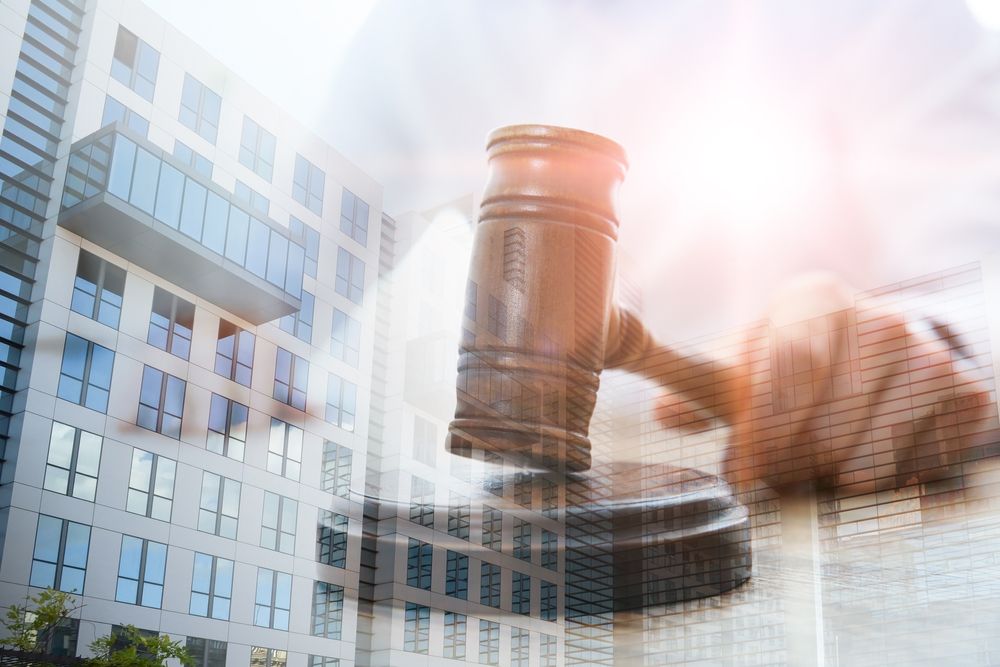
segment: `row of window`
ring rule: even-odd
[[[425,590],[432,590],[432,577],[433,549],[431,544],[412,538],[408,538],[406,585]],[[448,549],[446,553],[445,594],[467,601],[468,595],[469,556]],[[492,563],[481,562],[479,604],[499,609],[501,604],[501,566]],[[511,612],[526,615],[531,615],[531,577],[523,572],[512,571]],[[555,621],[558,615],[557,584],[540,579],[540,603],[539,616],[542,620]]]
[[[46,515],[39,515],[29,585],[83,594],[91,530],[90,526]],[[116,582],[115,601],[153,608],[162,608],[168,546],[164,543],[123,534]],[[196,552],[194,558],[189,608],[189,614],[221,620],[230,620],[234,567],[234,561],[222,557]],[[253,617],[253,625],[283,630],[289,630],[292,578],[290,574],[258,566]],[[340,640],[343,611],[344,590],[342,586],[316,580],[313,584],[313,601],[311,635]]]
[[[153,47],[123,27],[119,26],[111,69],[111,76],[152,102],[158,72],[159,54]],[[216,144],[222,101],[220,95],[186,72],[178,114],[179,121],[210,143]],[[272,182],[277,140],[275,136],[245,114],[241,136],[238,161],[266,181]],[[292,198],[318,216],[322,215],[326,173],[301,155],[296,153],[292,187]],[[345,189],[341,204],[340,225],[341,231],[363,246],[367,245],[369,209],[367,203]],[[131,125],[125,117],[127,113],[124,109],[116,119]],[[106,108],[105,121],[109,115]]]
[[[404,611],[404,651],[429,654],[431,607],[407,602]],[[443,612],[444,630],[442,652],[443,657],[460,660],[470,660],[472,649],[468,645],[468,637],[470,620],[466,615],[454,612]],[[478,660],[479,664],[498,665],[500,660],[500,623],[480,618],[479,625]],[[511,652],[509,664],[515,667],[528,667],[532,632],[522,628],[511,627]],[[541,667],[554,667],[557,663],[557,640],[555,636],[539,633]]]

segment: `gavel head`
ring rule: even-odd
[[[614,308],[612,300],[618,225],[617,194],[628,164],[622,147],[604,137],[576,130],[538,125],[502,127],[489,135],[487,147],[489,171],[476,232],[468,280],[467,331],[460,352],[457,383],[458,403],[447,446],[452,453],[470,456],[476,451],[489,451],[536,468],[577,472],[590,468],[589,424],[593,412]]]

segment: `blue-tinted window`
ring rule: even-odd
[[[111,76],[126,85],[147,100],[152,101],[157,77],[159,58],[159,52],[124,27],[119,26],[111,69]]]
[[[468,556],[454,551],[449,550],[447,554],[445,592],[447,595],[461,599],[467,599],[468,595],[468,583],[469,561]]]
[[[269,182],[272,178],[276,140],[275,136],[264,129],[248,116],[244,116],[244,120],[239,151],[239,162],[250,169]]]
[[[162,162],[147,150],[140,148],[136,152],[135,165],[132,183],[128,201],[141,210],[150,215],[154,214],[156,192],[160,169]]]
[[[307,360],[282,348],[278,348],[276,359],[275,375],[273,393],[275,399],[301,410],[305,411],[309,364]]]
[[[344,568],[346,564],[348,533],[348,517],[326,510],[320,510],[317,528],[317,545],[316,558],[318,562],[335,567]]]
[[[541,605],[541,619],[549,621],[556,621],[558,613],[557,590],[557,586],[555,583],[543,580],[541,583],[541,593],[540,597]]]
[[[260,278],[265,278],[266,274],[270,235],[270,230],[266,224],[251,216],[247,246],[247,255],[245,267]]]
[[[558,536],[556,533],[542,529],[541,566],[555,571],[558,567]]]
[[[531,539],[532,527],[530,523],[519,518],[515,518],[514,523],[514,541],[513,554],[516,558],[531,562]]]
[[[480,622],[479,664],[499,665],[499,651],[500,625],[496,622],[483,619]]]
[[[500,608],[501,581],[501,573],[500,566],[495,564],[483,562],[481,563],[480,582],[480,603],[486,606],[496,608]]]
[[[109,95],[106,99],[101,122],[101,127],[105,127],[116,122],[121,123],[137,134],[143,137],[148,137],[149,121],[141,115],[125,106],[124,104]]]
[[[214,368],[215,372],[248,387],[250,386],[255,344],[255,335],[225,320],[220,319]]]
[[[452,659],[463,660],[466,655],[467,615],[446,611],[444,614],[444,657]]]
[[[298,481],[300,475],[303,434],[302,430],[272,416],[267,461],[267,471]]]
[[[139,404],[136,422],[138,426],[154,431],[175,439],[179,439],[182,422],[186,381],[149,366],[144,366],[139,398]]]
[[[407,563],[407,585],[427,590],[431,589],[432,565],[432,545],[421,541],[410,538],[408,542]]]
[[[289,624],[291,589],[291,575],[264,568],[258,568],[254,615],[254,625],[288,631]]]
[[[71,310],[116,329],[119,324],[126,271],[84,250],[80,250],[71,303]]]
[[[227,231],[225,254],[227,258],[243,267],[246,258],[247,242],[249,231],[249,214],[235,207],[231,207],[229,215],[229,225]]]
[[[429,649],[430,619],[430,607],[407,602],[404,611],[404,651],[427,654]]]
[[[181,221],[181,212],[184,201],[184,188],[185,176],[177,169],[165,163],[161,167],[160,177],[154,212],[153,214],[155,218],[174,229],[181,227],[190,237],[191,219],[190,221],[191,209],[190,205],[186,205],[184,225]]]
[[[211,398],[206,449],[239,461],[243,461],[246,447],[248,412],[248,406],[213,393]]]
[[[171,353],[185,360],[189,358],[195,308],[193,304],[159,287],[155,286],[147,339],[149,344]]]
[[[347,431],[353,431],[355,426],[357,389],[356,385],[332,373],[328,377],[326,408],[325,417],[327,421]]]
[[[67,332],[57,395],[61,398],[100,412],[107,412],[108,400],[114,360],[114,351]]]
[[[206,247],[220,255],[224,255],[226,240],[226,230],[230,213],[230,204],[224,198],[209,190],[207,198],[202,242]]]
[[[123,534],[115,599],[120,602],[156,608],[161,608],[166,563],[167,545],[160,543]]]
[[[96,496],[96,490],[103,439],[101,436],[54,421],[52,425],[43,489],[93,502]]]
[[[193,130],[212,144],[216,143],[221,105],[221,97],[189,74],[185,74],[185,80],[183,85],[181,102],[178,119],[183,124]]]
[[[229,539],[235,539],[238,525],[241,490],[241,482],[234,480],[204,470],[198,519],[198,530]]]
[[[521,628],[513,627],[511,631],[511,667],[529,667],[530,663],[530,634],[528,630]]]
[[[502,551],[502,513],[500,510],[483,505],[482,532],[482,544],[496,551]]]
[[[201,553],[195,553],[192,581],[192,589],[189,610],[189,614],[223,620],[229,620],[231,602],[234,564],[232,560]]]
[[[194,171],[210,179],[213,173],[213,163],[207,158],[194,150],[179,140],[175,140],[174,154],[180,161],[194,169]]]
[[[268,198],[250,187],[242,181],[237,180],[234,187],[234,194],[237,198],[250,205],[251,209],[263,215],[268,215],[270,203]]]
[[[345,188],[342,199],[340,222],[340,230],[363,246],[367,245],[369,205]]]
[[[323,581],[315,581],[314,586],[312,624],[311,634],[314,636],[337,640],[341,639],[343,614],[344,594],[344,587]]]
[[[334,308],[331,333],[331,355],[356,368],[359,364],[361,341],[361,323],[338,308]]]
[[[204,221],[207,192],[206,187],[187,177],[184,191],[182,213],[180,223],[180,231],[197,241],[201,241]],[[164,165],[165,172],[168,165]]]
[[[324,444],[321,475],[321,488],[325,491],[346,498],[350,496],[351,469],[352,465],[352,452],[350,448],[332,441],[327,440]]]
[[[284,316],[279,319],[279,328],[295,336],[301,340],[308,343],[311,341],[314,307],[314,296],[308,292],[302,290],[301,297],[302,304],[300,309],[292,314]]]
[[[528,615],[530,614],[530,601],[531,579],[528,575],[516,571],[512,573],[512,609],[513,613]]]
[[[295,500],[269,492],[265,492],[261,517],[262,523],[260,545],[266,548],[288,554],[294,554],[295,533],[298,514],[298,504]]]
[[[304,270],[305,274],[315,278],[317,274],[317,265],[320,240],[320,236],[319,232],[296,217],[290,215],[289,228],[291,238],[304,248]]]
[[[411,482],[411,501],[409,513],[409,519],[414,522],[427,527],[433,527],[435,506],[434,497],[435,493],[434,484],[428,480],[412,475]]]
[[[339,248],[335,282],[335,291],[346,298],[359,305],[363,303],[365,266],[363,261],[343,248]]]
[[[126,511],[142,515],[166,522],[170,521],[176,474],[176,461],[136,448],[133,452],[126,503]]]
[[[452,492],[450,496],[448,519],[448,533],[453,536],[463,539],[468,540],[470,531],[471,508],[469,498],[465,496]]]
[[[41,588],[53,588],[57,590],[79,594],[83,593],[89,549],[89,543],[91,528],[85,525],[46,515],[39,515],[29,582],[31,586]]]
[[[325,181],[325,173],[309,161],[297,154],[295,165],[293,183],[293,199],[301,204],[317,215],[322,215],[322,211]]]

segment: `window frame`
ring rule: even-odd
[[[123,534],[120,553],[115,595],[115,601],[150,608],[162,609],[163,593],[165,582],[166,564],[168,556],[168,545],[151,540],[130,535]],[[136,578],[122,574],[127,540],[132,540],[140,543],[139,567]],[[147,578],[150,552],[150,546],[162,547],[162,557],[163,571],[159,573],[159,581]],[[136,582],[136,591],[133,601],[121,598],[122,579]],[[144,603],[147,585],[158,589],[159,599],[158,604],[154,605]]]
[[[127,512],[170,523],[172,512],[172,506],[176,482],[177,464],[175,460],[138,448],[133,447],[125,509]],[[144,454],[152,457],[149,466],[149,474],[145,489],[134,485],[137,475],[142,475],[141,462]],[[163,467],[171,468],[169,497],[156,492],[160,484],[159,473]],[[145,495],[144,510],[140,512],[129,508],[132,504],[133,492]],[[154,517],[153,513],[157,498],[167,502],[167,513],[164,518],[161,513]],[[162,462],[168,462],[170,466],[164,466]],[[140,466],[137,473],[137,464]]]
[[[158,433],[179,441],[183,425],[184,402],[186,395],[186,381],[149,365],[144,365],[140,387],[138,409],[137,407],[136,426]],[[152,374],[160,374],[156,399],[158,404],[154,405],[144,401],[144,393],[141,388],[147,385],[147,374],[150,377],[149,381],[152,386],[156,381]],[[171,393],[171,388],[180,387],[179,407],[179,413],[168,412],[168,398]],[[168,416],[176,421],[176,427],[170,426],[168,432],[164,431]],[[151,424],[147,421],[150,413],[155,413],[155,421]]]
[[[186,361],[189,361],[192,342],[196,306],[194,304],[158,286],[155,286],[146,341],[149,345],[165,351]],[[152,339],[154,328],[163,330],[165,335],[162,347]],[[183,324],[178,320],[179,311],[190,311],[190,325]],[[170,299],[169,314],[157,311],[158,301],[161,305],[166,298]],[[154,322],[154,315],[166,320],[167,326]],[[178,351],[179,346],[184,354]]]
[[[345,591],[343,586],[323,581],[315,581],[313,591],[311,635],[328,639],[338,640],[342,639]]]
[[[224,319],[220,318],[216,344],[216,350],[213,368],[214,372],[239,384],[247,387],[251,387],[256,335]],[[222,346],[227,339],[232,339],[232,354],[228,354]],[[249,350],[244,349],[243,342],[249,339]],[[246,358],[249,357],[249,363]]]
[[[338,253],[335,273],[334,292],[358,305],[364,305],[365,279],[366,267],[364,261],[343,247],[338,245]]]
[[[45,470],[43,481],[43,489],[89,502],[95,502],[97,486],[99,478],[101,456],[103,448],[103,436],[53,420],[50,432],[49,448],[47,452]],[[80,471],[80,454],[85,435],[96,439],[96,469],[93,475]],[[68,467],[64,467],[57,462],[53,462],[53,453],[57,440],[57,431],[67,431],[71,433],[70,456]],[[77,494],[77,476],[93,480],[92,497]],[[65,471],[66,475],[64,492],[54,487],[60,482],[54,477],[50,478],[50,473],[52,469]],[[60,440],[66,440],[64,435]]]
[[[253,626],[288,631],[290,622],[292,575],[287,573],[258,566],[255,594],[253,621]],[[287,600],[280,600],[288,605],[284,607],[278,607],[278,595],[279,587],[284,585],[284,583],[279,584],[279,579],[283,582],[287,582],[287,589],[288,593]],[[270,587],[270,594],[262,597],[269,597],[269,604],[261,603],[262,593],[261,587],[262,583]],[[267,609],[268,623],[265,625],[258,622],[260,611]],[[279,611],[285,611],[284,625],[275,625]]]
[[[218,394],[212,393],[210,401],[209,419],[207,428],[206,445],[206,450],[243,463],[245,457],[249,415],[249,407],[237,401]],[[223,419],[225,431],[221,431],[216,428],[218,418]],[[237,421],[241,413],[244,418],[242,422]],[[217,415],[224,410],[224,416]],[[234,444],[238,446],[233,449]]]
[[[78,256],[76,273],[74,279],[70,310],[105,325],[117,330],[119,326],[127,271],[97,255],[81,249]],[[97,282],[92,282],[80,275],[85,263],[97,262]],[[104,306],[114,310],[114,322],[106,321],[101,314]],[[85,295],[80,298],[94,301],[87,313],[82,304],[78,305],[77,294]],[[81,279],[94,286],[94,293],[91,294],[80,286]],[[115,292],[113,287],[108,285],[109,281],[119,283],[121,287],[121,293]],[[106,299],[106,294],[116,297],[117,302]]]
[[[149,102],[153,101],[158,74],[160,52],[136,34],[119,24],[114,45],[112,63],[110,70],[111,77],[125,85]],[[132,62],[128,63],[119,57],[119,45],[123,36],[131,36],[134,42]],[[143,54],[153,57],[152,67],[152,80],[147,77],[148,72],[141,72]],[[148,89],[143,85],[139,85],[140,80],[144,84],[148,84]]]
[[[66,335],[60,369],[60,376],[57,388],[57,396],[62,399],[105,414],[107,413],[110,394],[111,380],[114,370],[115,351],[93,342],[80,336],[67,332]],[[71,338],[82,342],[86,347],[84,354],[84,363],[81,376],[78,378],[66,372],[67,354]],[[91,378],[95,369],[95,358],[98,348],[110,356],[110,366],[106,371],[108,383],[106,387],[92,383]],[[77,399],[67,399],[65,387],[70,381],[80,385]],[[100,408],[91,406],[91,386],[103,393],[103,397],[97,400],[104,400]],[[66,385],[64,385],[64,378],[68,378]]]
[[[238,534],[239,514],[242,491],[242,482],[224,476],[204,469],[200,496],[197,526],[199,531],[229,539],[235,540]],[[227,512],[227,500],[232,499],[235,495],[235,514]],[[211,517],[212,530],[207,530],[203,525],[203,517]],[[215,481],[211,484],[216,489],[212,494],[208,482],[212,477]],[[206,506],[206,500],[215,504],[214,511],[210,506]],[[225,519],[231,520],[231,532],[226,526],[230,525]]]
[[[407,585],[418,589],[430,591],[432,586],[433,566],[433,544],[409,537],[407,547]]]
[[[36,525],[36,532],[33,546],[31,566],[28,585],[41,588],[53,588],[61,591],[83,595],[85,588],[92,528],[91,526],[61,518],[39,513]],[[71,527],[86,529],[86,552],[83,556],[83,562],[82,567],[75,563],[67,564],[67,548],[69,544]],[[50,524],[54,527],[54,522],[58,522],[59,539],[55,547],[55,561],[40,557],[39,543],[44,534],[41,529],[43,521]],[[81,573],[81,582],[79,590],[75,589],[65,590],[64,572],[68,569]],[[48,578],[41,570],[47,566],[52,566],[51,583],[43,584],[36,576]],[[41,553],[42,557],[49,550],[43,546]]]
[[[326,509],[320,509],[317,520],[316,561],[322,564],[343,569],[346,568],[346,562],[348,547],[349,517]]]
[[[429,650],[430,628],[430,607],[406,601],[404,609],[404,636],[403,651],[421,654],[428,654]]]
[[[295,481],[299,480],[301,473],[301,463],[304,435],[303,429],[272,416],[271,421],[271,427],[269,432],[268,455],[266,469],[270,472]],[[275,450],[277,428],[277,424],[284,425],[281,429],[281,451]],[[297,439],[298,458],[294,458],[290,455],[292,451],[290,445],[294,446]],[[280,470],[276,469],[275,462],[280,460]]]
[[[361,333],[362,325],[360,321],[339,308],[334,307],[332,318],[330,345],[330,355],[354,368],[359,368],[361,350]]]
[[[469,556],[449,549],[446,553],[445,584],[445,595],[463,600],[468,600],[469,578]]]
[[[369,225],[370,207],[368,203],[344,187],[342,196],[339,227],[340,231],[363,247],[367,247]],[[360,210],[359,203],[363,206],[363,218],[359,217]],[[346,211],[349,205],[350,211]]]
[[[309,366],[308,360],[278,346],[276,355],[274,381],[272,395],[274,399],[302,411],[306,410],[308,388]],[[287,376],[283,371],[287,367]],[[287,362],[282,360],[287,358]]]
[[[277,552],[294,555],[299,501],[265,490],[261,515],[261,527],[260,546]],[[272,526],[268,524],[269,504],[273,506],[274,521]],[[289,540],[291,544],[286,544],[285,537]],[[288,525],[290,521],[290,531]]]
[[[267,130],[248,115],[244,114],[238,157],[239,163],[246,167],[269,183],[272,183],[276,149],[276,136]],[[269,158],[264,154],[270,152]],[[252,140],[247,144],[247,139]]]
[[[325,440],[323,450],[320,488],[324,491],[343,498],[349,498],[353,463],[353,450],[345,445],[332,440]]]
[[[192,575],[191,593],[188,612],[190,615],[226,621],[230,619],[232,603],[232,590],[235,571],[235,564],[233,560],[195,551]],[[199,568],[199,559],[203,562],[208,559],[208,569],[209,577],[207,590],[199,590],[195,588],[198,584],[197,575]],[[228,596],[223,594],[219,586],[220,577],[219,568],[228,564]],[[205,609],[205,614],[197,613],[194,609],[196,595],[204,596],[206,604]],[[224,613],[215,614],[218,600],[225,600],[225,609]],[[222,587],[227,586],[223,580]]]
[[[303,156],[297,153],[293,172],[293,185],[292,190],[293,200],[299,203],[317,216],[322,216],[325,193],[325,172]]]

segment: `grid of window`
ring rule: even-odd
[[[292,198],[317,215],[322,215],[323,200],[325,183],[325,173],[301,155],[297,154],[294,171]]]
[[[184,125],[194,131],[210,143],[215,144],[217,136],[221,103],[221,97],[189,74],[185,74],[178,120]]]
[[[341,247],[338,251],[335,282],[335,292],[355,303],[360,305],[363,303],[365,266],[363,261],[348,251]]]
[[[142,378],[136,424],[141,427],[175,439],[180,439],[186,381],[149,366],[144,366]]]
[[[485,562],[481,563],[480,580],[480,604],[500,609],[501,582],[501,570],[499,565]]]
[[[523,472],[516,474],[514,482],[514,499],[516,503],[528,509],[532,508],[532,475]]]
[[[493,550],[498,552],[502,550],[502,511],[485,505],[483,507],[482,532],[482,544]]]
[[[103,437],[57,422],[53,422],[52,426],[43,487],[47,490],[92,502],[95,500]]]
[[[84,250],[80,250],[71,303],[71,310],[116,329],[119,325],[126,271]]]
[[[516,558],[530,562],[531,560],[531,545],[532,525],[528,522],[515,517],[514,524],[514,540],[513,553]]]
[[[195,306],[191,303],[158,287],[155,287],[147,340],[149,344],[171,353],[185,360],[189,359],[194,318]]]
[[[309,364],[307,360],[292,353],[282,348],[278,348],[277,352],[273,392],[273,397],[277,400],[304,411],[306,407],[306,397],[308,381]]]
[[[542,485],[542,495],[541,499],[542,505],[542,514],[548,518],[558,518],[558,488],[555,482],[548,480],[543,480]]]
[[[341,639],[344,601],[344,587],[321,581],[314,582],[312,635],[337,640]]]
[[[499,650],[500,628],[499,623],[482,619],[480,622],[480,635],[479,658],[480,664],[499,665]]]
[[[541,566],[551,570],[557,570],[558,566],[558,535],[554,532],[543,529],[542,532],[541,557]]]
[[[529,667],[530,653],[530,634],[528,630],[515,627],[511,629],[511,667]]]
[[[466,657],[466,649],[467,619],[466,615],[453,612],[445,612],[444,617],[444,642],[443,653],[445,658],[457,659],[462,660]]]
[[[192,667],[225,667],[227,654],[227,642],[223,641],[188,636],[186,646],[188,653],[192,659],[193,663]]]
[[[107,412],[108,400],[115,353],[111,350],[68,332],[66,335],[57,394],[60,398],[103,413]]]
[[[225,320],[220,320],[218,334],[214,368],[216,373],[249,387],[251,382],[255,340],[255,335]]]
[[[241,482],[215,474],[204,470],[198,519],[198,530],[230,539],[235,539],[237,534],[241,488]]]
[[[286,667],[287,663],[287,652],[283,650],[253,646],[251,649],[250,667]]]
[[[264,216],[269,215],[270,202],[268,198],[255,190],[245,183],[237,179],[234,186],[234,194],[236,198],[249,205],[250,209]]]
[[[195,151],[186,144],[179,140],[175,140],[173,155],[180,161],[190,167],[197,173],[211,179],[213,174],[213,163],[207,158],[201,154]]]
[[[465,317],[472,321],[476,321],[478,312],[478,284],[471,280],[467,282],[465,300],[464,313]]]
[[[489,451],[483,451],[484,468],[483,489],[491,494],[499,496],[503,496],[503,461],[501,456],[495,452]]]
[[[324,656],[314,655],[310,655],[309,660],[308,667],[340,667],[340,662],[339,658],[335,658]]]
[[[363,246],[367,246],[369,208],[368,204],[346,189],[344,189],[342,201],[340,221],[340,230]]]
[[[234,562],[230,560],[202,553],[195,553],[192,580],[192,589],[189,610],[189,614],[221,620],[229,620],[232,592]]]
[[[361,341],[361,323],[336,307],[333,312],[333,319],[331,333],[331,355],[351,366],[357,368],[359,364]]]
[[[355,384],[344,379],[333,373],[329,373],[328,380],[325,418],[328,422],[348,431],[353,431],[355,426],[357,392],[357,388]]]
[[[409,537],[407,555],[407,585],[427,590],[431,589],[432,565],[432,545]]]
[[[411,502],[409,512],[409,519],[414,522],[427,527],[433,527],[435,506],[434,499],[435,490],[433,482],[414,476],[411,479]]]
[[[471,504],[468,497],[452,492],[450,496],[448,519],[448,533],[453,536],[468,540],[470,532]]]
[[[557,667],[557,644],[555,635],[541,634],[541,644],[540,659],[541,667]]]
[[[312,294],[302,289],[301,296],[301,308],[292,314],[284,316],[279,319],[279,328],[284,331],[307,343],[311,343],[315,300]]]
[[[248,406],[242,404],[213,393],[211,397],[206,446],[209,451],[226,456],[238,461],[243,461],[246,449],[247,427],[249,411]]]
[[[239,162],[269,182],[272,178],[276,143],[276,137],[258,124],[248,116],[244,116],[239,153]]]
[[[317,528],[317,537],[316,558],[318,562],[335,567],[342,568],[346,567],[346,561],[348,537],[348,517],[326,510],[320,509]]]
[[[126,511],[164,521],[170,522],[176,472],[176,461],[139,449],[133,449],[130,478],[126,504]]]
[[[556,621],[558,613],[557,590],[557,584],[542,579],[540,589],[541,619],[548,621]]]
[[[157,77],[159,58],[159,52],[124,27],[119,25],[111,68],[111,76],[136,92],[148,101],[152,101]]]
[[[258,569],[253,625],[287,631],[289,626],[291,587],[291,575],[263,568]]]
[[[123,534],[115,600],[121,602],[155,608],[161,608],[167,550],[167,545],[160,543]]]
[[[143,116],[128,107],[118,100],[108,94],[105,100],[105,105],[103,111],[101,125],[102,128],[117,123],[124,125],[137,134],[143,137],[147,137],[149,129],[149,121]]]
[[[289,554],[294,553],[294,549],[298,504],[295,500],[269,492],[265,492],[263,504],[261,538],[259,544],[263,547]]]
[[[304,273],[314,278],[317,276],[317,268],[320,240],[320,236],[319,232],[295,216],[289,216],[289,232],[292,240],[297,242],[304,247],[305,251],[304,268]]]
[[[29,581],[30,586],[41,588],[51,588],[66,592],[83,593],[88,558],[91,527],[70,521],[39,514]]]
[[[507,309],[505,304],[490,294],[488,301],[488,309],[487,330],[501,341],[505,341],[507,337]]]
[[[446,569],[445,594],[463,600],[468,599],[468,586],[469,560],[468,556],[448,549],[447,554]]]
[[[321,477],[321,488],[325,491],[341,497],[347,498],[350,494],[351,471],[352,465],[352,451],[346,446],[327,440],[324,444]]]
[[[528,575],[516,571],[512,573],[512,611],[519,614],[530,615],[530,601],[531,579]]]
[[[430,619],[430,607],[407,602],[405,606],[404,627],[404,651],[427,654],[429,649]]]
[[[413,448],[413,455],[414,459],[433,467],[435,465],[437,437],[437,428],[435,424],[415,414],[414,419]]]
[[[300,475],[303,434],[302,429],[272,417],[270,431],[267,464],[267,471],[298,481]]]

